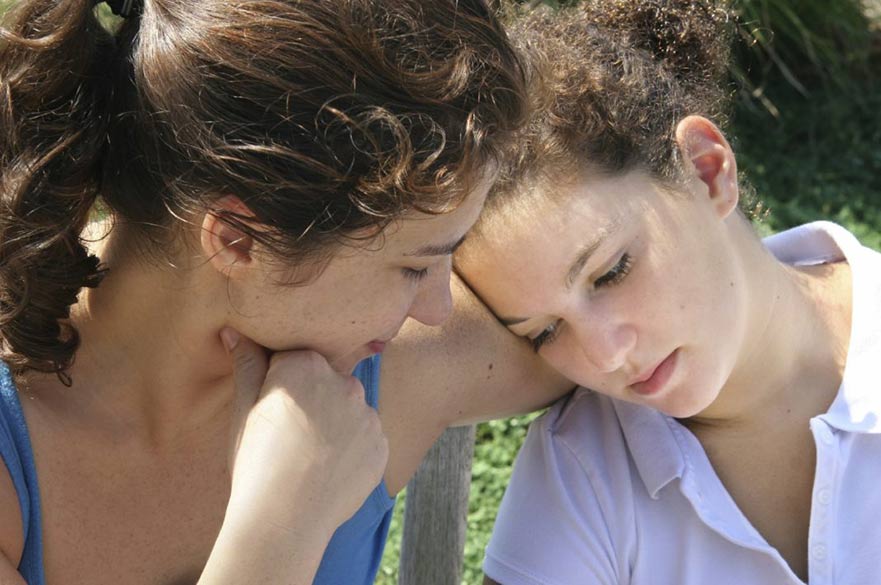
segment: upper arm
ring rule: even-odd
[[[24,539],[20,505],[18,499],[17,493],[6,465],[0,462],[0,585],[25,585],[23,581],[15,568],[20,562],[24,545]]]
[[[428,327],[413,320],[408,321],[398,337],[387,348],[382,361],[380,413],[390,446],[390,471],[405,484],[427,450],[446,427],[528,412],[547,405],[570,390],[574,386],[544,363],[523,339],[515,336],[502,326],[461,280],[454,276],[451,282],[454,310],[450,319],[441,327]]]

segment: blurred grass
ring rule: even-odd
[[[866,6],[877,0],[838,0],[834,3],[823,0],[734,0],[732,4],[740,22],[739,30],[742,42],[738,46],[735,74],[754,88],[760,88],[771,72],[778,74],[800,92],[807,95],[809,86],[815,85],[847,87],[852,84],[854,74],[862,69],[865,73],[872,48],[873,34]]]

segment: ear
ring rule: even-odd
[[[228,275],[232,268],[246,266],[252,262],[253,238],[245,233],[224,221],[219,217],[225,212],[242,217],[254,217],[253,212],[235,196],[226,196],[213,203],[212,209],[206,212],[202,221],[200,241],[203,251],[211,264],[220,272]]]
[[[725,218],[736,208],[739,197],[736,162],[732,149],[718,127],[709,120],[700,116],[688,116],[679,122],[676,128],[676,138],[686,169],[691,169],[697,179],[707,188],[710,199],[717,213],[721,218]]]

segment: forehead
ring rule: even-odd
[[[609,231],[608,226],[628,216],[642,216],[658,205],[658,197],[665,199],[666,190],[645,173],[640,171],[632,171],[621,175],[586,174],[572,180],[555,182],[551,180],[542,181],[493,202],[481,219],[478,230],[482,238],[510,240],[512,229],[520,238],[525,233],[539,233],[542,229],[557,237],[564,232],[575,230],[588,238],[591,231]]]
[[[595,202],[579,197],[541,197],[509,206],[482,220],[479,233],[465,244],[457,258],[457,268],[465,274],[469,280],[485,281],[488,286],[509,285],[513,282],[531,282],[550,274],[563,272],[571,258],[571,253],[579,247],[582,241],[598,231],[606,216],[605,211]]]
[[[357,245],[339,251],[336,258],[372,258],[380,260],[391,258],[398,260],[408,257],[415,258],[444,255],[448,255],[450,245],[455,244],[465,236],[477,220],[483,207],[493,176],[487,176],[476,183],[474,187],[462,201],[450,211],[434,214],[411,211],[392,222],[376,235],[366,233],[364,240]]]
[[[531,293],[542,290],[546,293],[554,288],[562,287],[567,273],[579,253],[603,236],[615,241],[614,234],[625,232],[646,220],[646,207],[658,190],[650,179],[636,172],[624,176],[588,178],[560,187],[547,186],[533,190],[494,209],[481,219],[478,235],[468,241],[457,256],[457,268],[485,301],[497,310],[504,309],[505,301],[513,296],[526,302]]]
[[[513,196],[501,203],[497,202],[481,219],[478,234],[473,243],[487,244],[490,248],[507,248],[512,246],[522,249],[528,245],[543,250],[553,249],[571,237],[589,237],[593,233],[603,230],[605,225],[622,214],[622,200],[619,183],[610,181],[596,182],[584,180],[566,184],[540,186]],[[468,251],[477,250],[477,246],[468,246]]]

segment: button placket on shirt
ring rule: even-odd
[[[830,541],[831,528],[834,524],[833,511],[833,496],[838,473],[837,464],[838,437],[828,424],[818,419],[812,419],[810,425],[815,440],[817,460],[811,514],[811,523],[808,546],[809,558],[809,584],[814,585],[832,584]]]

